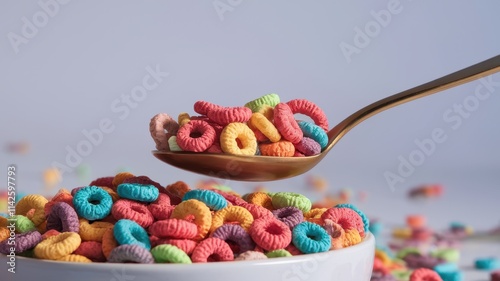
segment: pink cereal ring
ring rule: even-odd
[[[287,103],[280,103],[275,106],[274,111],[274,124],[284,139],[285,139],[295,144],[300,142],[303,137],[303,133],[294,117],[294,114],[291,109]]]
[[[214,237],[210,237],[200,242],[195,248],[192,253],[191,258],[193,263],[202,263],[211,262],[226,261],[230,261],[234,260],[234,256],[233,252],[228,243],[223,240]]]
[[[295,99],[287,102],[287,104],[290,108],[294,115],[295,114],[300,113],[309,116],[315,123],[317,125],[326,131],[328,131],[329,127],[328,122],[326,115],[322,109],[312,102],[305,99]]]
[[[170,216],[172,212],[175,207],[170,204],[171,201],[169,196],[167,194],[161,193],[160,193],[156,201],[152,202],[151,204],[147,205],[148,210],[150,211],[153,216],[155,220],[161,220],[170,218]]]
[[[291,243],[292,239],[292,233],[289,227],[284,223],[275,218],[270,218],[262,217],[254,221],[250,227],[249,232],[255,243],[260,247],[267,251],[282,249],[286,247]]]
[[[150,122],[150,133],[152,137],[156,144],[156,148],[159,150],[168,150],[168,141],[169,137],[176,134],[179,128],[178,123],[171,117],[167,114],[163,113],[159,113],[152,118]]]
[[[208,112],[216,110],[221,108],[221,106],[205,101],[196,101],[194,105],[194,111],[202,115],[207,115],[208,113]]]
[[[179,129],[177,133],[177,142],[180,148],[185,151],[202,152],[208,149],[214,142],[216,138],[216,134],[215,129],[206,122],[201,120],[191,120]],[[199,135],[199,137],[193,137],[193,135]]]
[[[416,268],[411,274],[409,280],[412,281],[442,281],[442,279],[439,275],[438,273],[433,270],[426,268]]]
[[[126,199],[119,199],[113,204],[111,212],[112,216],[117,220],[124,219],[128,219],[134,221],[142,227],[146,228],[152,224],[154,220],[154,217],[148,209],[146,204]]]
[[[273,213],[269,210],[261,206],[250,203],[244,202],[237,205],[246,208],[252,215],[254,219],[255,220],[261,218],[266,218],[273,219],[274,217]]]
[[[337,224],[341,225],[344,230],[352,229],[356,229],[359,233],[361,237],[365,236],[364,228],[364,224],[362,218],[357,212],[352,209],[348,208],[341,208],[333,207],[326,210],[321,216],[321,220],[324,222],[328,219],[332,221]]]
[[[187,239],[192,239],[196,237],[198,233],[198,228],[196,224],[186,220],[180,219],[171,218],[171,219],[160,220],[153,223],[148,229],[149,233],[159,238],[164,238]]]
[[[245,123],[249,121],[252,115],[251,109],[247,107],[221,107],[214,110],[208,111],[207,116],[213,121],[221,125],[225,125],[236,122]]]
[[[165,244],[170,244],[175,246],[187,253],[185,254],[191,255],[196,246],[197,246],[198,242],[188,239],[172,239],[168,238],[163,241],[167,243]]]

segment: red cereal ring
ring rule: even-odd
[[[413,271],[410,276],[409,281],[442,281],[442,279],[439,275],[438,273],[433,270],[426,268],[418,268]]]
[[[171,201],[171,205],[177,205],[181,202],[183,197],[185,193],[191,190],[191,189],[188,184],[183,181],[177,181],[177,182],[167,185],[165,189],[166,193],[170,196]]]
[[[218,124],[222,125],[226,125],[230,123],[238,122],[241,123],[245,123],[249,121],[252,115],[251,109],[247,107],[220,107],[214,110],[210,110],[207,115],[211,120]]]
[[[251,236],[257,245],[267,251],[271,251],[285,248],[291,243],[292,239],[292,233],[289,227],[284,223],[275,218],[272,219],[264,217],[258,219],[253,222],[249,230]]]
[[[73,207],[73,196],[68,190],[64,189],[60,189],[51,199],[51,200],[47,202],[44,206],[44,210],[46,217],[51,213],[51,208],[52,210],[53,205],[59,202],[63,202],[66,203],[72,207]]]
[[[218,109],[222,107],[221,106],[205,101],[198,101],[194,103],[194,111],[202,115],[207,115],[209,111],[213,111]]]
[[[192,263],[218,262],[219,261],[230,261],[234,260],[234,255],[228,243],[218,238],[211,237],[202,241],[195,247],[191,256]]]
[[[179,124],[171,117],[167,114],[161,113],[154,116],[150,121],[150,126],[149,130],[152,137],[156,144],[156,148],[159,150],[168,150],[169,146],[168,145],[168,139],[171,135],[175,135],[179,128]]]
[[[221,149],[220,143],[218,143],[214,142],[205,152],[210,153],[223,153],[222,148]]]
[[[170,216],[172,212],[175,207],[170,204],[171,201],[169,196],[166,194],[160,193],[156,201],[153,202],[147,206],[148,210],[150,211],[153,216],[155,220],[161,220],[170,218]]]
[[[208,149],[214,142],[216,137],[216,133],[214,128],[204,121],[198,120],[192,120],[187,123],[178,130],[177,135],[177,142],[180,148],[185,151],[202,152]]]
[[[105,186],[111,188],[113,187],[113,184],[112,184],[114,177],[110,176],[111,177],[104,177],[98,178],[92,181],[88,186]]]
[[[294,243],[290,243],[285,249],[286,250],[291,254],[294,256],[298,255],[302,255],[304,253],[302,252],[294,245],[292,244]]]
[[[94,262],[102,262],[106,261],[106,257],[104,255],[102,251],[102,243],[97,241],[82,241],[80,245],[73,253],[74,254],[83,256],[93,261]]]
[[[173,218],[171,219],[160,220],[153,223],[148,229],[149,233],[159,238],[164,238],[187,239],[192,239],[196,237],[198,233],[198,228],[196,224],[186,220]]]
[[[144,185],[152,185],[156,187],[160,190],[163,189],[163,186],[159,183],[150,179],[149,177],[145,176],[133,176],[135,177],[130,177],[125,179],[122,183],[132,183]]]
[[[321,215],[321,219],[323,222],[328,219],[342,226],[344,230],[352,229],[356,229],[359,233],[361,237],[365,236],[363,219],[361,217],[357,212],[350,208],[343,208],[333,207],[328,209]]]
[[[215,188],[211,188],[213,189],[209,189],[223,196],[227,201],[233,205],[238,205],[247,203],[246,201],[239,196],[234,194],[229,193]]]
[[[195,241],[190,239],[183,239],[163,238],[159,238],[155,236],[150,236],[151,243],[151,247],[153,248],[158,245],[167,244],[169,244],[177,247],[185,252],[186,254],[191,255],[198,242]]]
[[[274,218],[274,217],[273,213],[269,210],[261,206],[250,203],[244,202],[237,205],[246,208],[252,215],[254,219],[255,220],[263,217],[266,218]]]
[[[314,122],[317,125],[326,131],[329,129],[328,120],[325,114],[322,109],[312,102],[305,99],[295,99],[287,102],[287,104],[293,113],[294,114],[300,113],[309,116]]]
[[[153,223],[154,219],[153,215],[151,213],[148,209],[146,204],[131,200],[127,199],[119,199],[113,204],[111,212],[112,216],[117,220],[124,219],[128,219],[133,221],[140,225],[141,227],[145,228],[149,226]]]
[[[287,103],[280,103],[275,106],[274,111],[274,123],[276,127],[284,139],[285,139],[293,143],[299,143],[303,137],[303,133],[297,122],[294,117],[294,114],[290,107]]]

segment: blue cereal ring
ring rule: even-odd
[[[142,202],[152,202],[157,199],[159,195],[159,191],[157,187],[153,185],[144,184],[128,183],[123,183],[117,186],[117,192],[120,197],[129,199]]]
[[[292,231],[292,242],[296,248],[297,248],[302,252],[307,254],[312,253],[326,252],[330,249],[331,245],[331,238],[329,234],[320,225],[306,221],[305,221],[295,226]]]
[[[463,281],[464,279],[463,273],[459,270],[458,265],[455,263],[442,263],[437,265],[432,269],[437,272],[439,276],[444,280],[442,281]]]
[[[116,241],[121,245],[137,245],[141,246],[149,251],[151,249],[151,245],[149,237],[147,231],[137,223],[131,220],[125,219],[121,219],[114,225],[113,232]]]
[[[328,136],[324,129],[323,129],[317,125],[311,122],[301,121],[299,121],[298,124],[303,133],[303,135],[312,139],[319,143],[321,147],[321,149],[323,149],[327,146],[328,142]]]
[[[362,219],[364,226],[364,231],[365,233],[369,231],[370,223],[368,217],[360,210],[355,206],[351,204],[339,204],[334,207],[339,208],[349,208],[359,214]]]
[[[187,192],[186,192],[182,199],[182,201],[190,200],[191,199],[195,199],[200,201],[204,203],[212,210],[213,210],[217,211],[226,207],[227,205],[227,200],[221,195],[215,192],[208,190],[191,190]]]
[[[87,186],[80,189],[74,194],[73,199],[73,204],[76,211],[79,216],[91,221],[94,220],[99,220],[104,218],[110,214],[113,203],[112,198],[106,191],[99,187],[95,186]]]
[[[491,257],[489,258],[479,258],[475,260],[475,266],[477,269],[488,270],[494,270],[500,268],[500,259],[494,258],[495,257]]]

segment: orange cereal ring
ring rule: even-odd
[[[101,242],[93,241],[82,241],[80,245],[73,253],[73,254],[83,256],[95,262],[102,262],[106,261],[106,259],[102,251],[102,246]]]
[[[102,238],[104,234],[105,231],[109,228],[113,227],[113,224],[108,222],[96,221],[91,223],[87,220],[83,218],[79,220],[80,224],[80,227],[79,232],[80,236],[83,241],[95,241],[102,242]]]
[[[119,246],[119,245],[115,238],[113,233],[113,229],[114,227],[113,226],[107,229],[106,229],[102,237],[101,246],[102,248],[102,252],[107,260],[110,254],[113,249]]]
[[[68,190],[64,189],[60,189],[51,199],[51,200],[46,203],[44,209],[45,214],[48,216],[51,212],[52,207],[55,203],[60,202],[64,202],[73,207],[73,196]]]
[[[216,138],[216,134],[215,129],[211,126],[205,121],[199,120],[191,120],[180,128],[178,131],[176,141],[180,148],[185,151],[200,152],[207,150],[214,142]]]
[[[196,101],[194,105],[194,111],[198,113],[198,114],[207,115],[209,111],[213,111],[218,109],[222,107],[221,106],[205,101]]]
[[[37,226],[36,225],[36,230],[42,234],[46,232],[47,230],[46,225],[47,227],[47,222],[45,219],[42,223]]]
[[[1,242],[9,238],[10,236],[10,230],[6,227],[0,227],[0,242]]]
[[[117,193],[116,191],[109,187],[105,186],[97,186],[99,187],[105,191],[111,196],[113,203],[120,199],[120,197]]]
[[[252,110],[247,107],[219,107],[218,109],[207,111],[207,116],[213,121],[221,125],[226,125],[231,123],[238,122],[243,123],[248,122],[252,115]]]
[[[274,208],[272,204],[272,198],[265,192],[254,192],[249,194],[248,194],[245,199],[246,201],[255,205],[258,205],[263,207],[269,210],[274,210]]]
[[[8,225],[8,219],[6,217],[0,216],[0,227],[7,227]]]
[[[156,144],[156,148],[159,150],[168,150],[168,139],[171,135],[175,135],[179,128],[179,124],[171,117],[167,114],[161,113],[156,115],[152,118],[150,122],[150,126],[149,130],[152,137]]]
[[[357,229],[353,228],[351,229],[344,229],[345,233],[343,246],[346,247],[352,246],[357,244],[361,242],[362,239]]]
[[[295,100],[288,101],[287,104],[293,113],[294,114],[300,113],[309,116],[314,122],[317,125],[326,131],[329,129],[328,120],[325,114],[322,109],[312,102],[305,99],[293,99]]]
[[[300,127],[294,117],[294,114],[291,109],[287,103],[280,103],[274,107],[274,123],[276,127],[284,139],[285,139],[293,143],[299,143],[303,137],[303,133]]]
[[[289,141],[285,140],[280,140],[280,141],[272,143],[263,143],[259,144],[259,148],[261,153],[261,155],[266,156],[287,157],[293,157],[295,152],[295,147],[293,143]]]
[[[126,179],[130,178],[135,177],[132,173],[126,172],[123,172],[116,174],[112,182],[112,187],[111,187],[115,192],[117,189],[118,185],[122,184]]]
[[[250,119],[249,123],[253,126],[264,135],[272,142],[276,142],[280,140],[281,136],[277,129],[272,122],[261,113],[257,112],[253,113]]]
[[[77,233],[73,232],[64,232],[57,235],[49,237],[37,244],[34,249],[34,256],[38,258],[45,259],[56,260],[68,255],[72,253],[80,246],[81,242],[81,238]]]
[[[240,206],[229,206],[216,212],[212,218],[212,222],[210,232],[212,232],[222,225],[226,223],[234,223],[238,224],[242,227],[247,231],[250,227],[254,219],[252,214],[246,209]]]
[[[82,255],[75,254],[71,254],[58,259],[57,260],[57,261],[66,262],[76,262],[87,263],[91,263],[92,261],[92,260]]]
[[[267,118],[267,119],[271,121],[274,120],[274,106],[266,105],[262,105],[258,111],[255,111],[262,114]]]
[[[15,209],[17,215],[23,215],[27,216],[28,212],[33,209],[35,210],[32,218],[31,219],[35,226],[39,225],[45,221],[45,205],[48,201],[46,198],[40,195],[26,195],[18,201]]]
[[[191,119],[189,114],[185,112],[178,114],[178,121],[177,121],[180,127],[181,126],[182,126],[189,122]]]
[[[257,148],[257,141],[253,132],[246,124],[242,123],[235,122],[227,125],[223,130],[220,137],[220,141],[221,149],[226,153],[238,155],[255,155]],[[241,141],[242,149],[238,145],[237,140]]]
[[[424,216],[420,215],[408,215],[406,218],[406,222],[409,227],[412,228],[421,228],[425,226],[426,222],[426,220]]]
[[[171,218],[183,219],[192,222],[196,224],[198,228],[198,233],[194,240],[198,240],[202,239],[206,236],[210,229],[212,225],[212,215],[210,209],[202,202],[195,199],[188,199],[190,200],[183,201],[175,207],[172,213]]]
[[[304,218],[305,220],[319,224],[321,224],[322,220],[321,217],[323,213],[328,209],[326,208],[314,208],[309,211],[305,213],[304,214]]]

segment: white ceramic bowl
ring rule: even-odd
[[[303,255],[291,257],[252,261],[223,262],[203,264],[125,264],[99,263],[78,263],[58,262],[19,257],[16,258],[16,274],[8,273],[7,256],[0,255],[1,280],[8,281],[12,280],[33,281],[37,280],[68,281],[158,281],[162,280],[189,281],[199,280],[208,281],[301,281],[307,280],[316,281],[336,280],[343,281],[370,281],[374,257],[375,241],[373,235],[367,233],[364,241],[354,246],[324,253]]]

